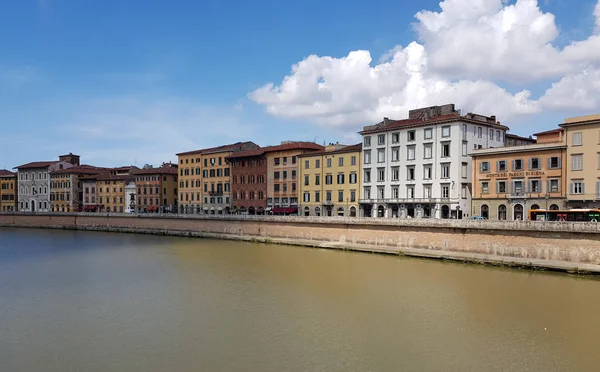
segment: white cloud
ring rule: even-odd
[[[561,81],[546,94],[556,96],[574,82],[587,92],[595,92],[594,80],[579,77],[580,71],[593,71],[600,66],[600,35],[592,35],[587,39],[573,42],[562,50],[552,45],[559,35],[554,16],[541,10],[537,0],[517,0],[513,5],[501,0],[445,0],[440,3],[441,12],[423,11],[416,14],[416,31],[423,43],[413,42],[404,48],[397,46],[387,53],[374,65],[369,51],[361,50],[350,52],[346,57],[338,58],[312,55],[294,65],[290,74],[278,85],[270,83],[250,93],[249,97],[258,104],[264,105],[269,113],[279,117],[308,119],[324,125],[357,129],[357,125],[379,120],[383,117],[405,117],[409,109],[452,102],[465,110],[497,115],[504,121],[522,115],[537,113],[543,108],[557,107],[551,98],[533,99],[529,89],[519,89],[512,93],[502,87],[501,82],[511,82],[515,85],[526,87],[525,83],[551,84],[550,78]],[[585,107],[600,109],[591,98],[586,101]],[[596,23],[600,22],[600,0],[596,8]]]
[[[587,110],[591,111],[600,109],[600,69],[587,69],[575,75],[565,77],[558,82],[553,84],[546,92],[544,96],[539,101],[545,108],[559,110]]]

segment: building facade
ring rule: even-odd
[[[600,208],[600,114],[580,117],[568,118],[560,127],[564,129],[564,133],[567,144],[567,157],[566,159],[568,192],[567,193],[567,204],[570,209],[591,208]]]
[[[324,151],[325,147],[312,142],[298,142],[284,141],[280,145],[264,147],[267,159],[267,211],[274,214],[294,214],[298,213],[298,176],[299,172],[298,157],[303,154],[313,152]]]
[[[9,171],[5,169],[0,169],[0,212],[12,212],[17,211],[18,196],[17,187],[17,174],[13,172]]]
[[[135,184],[135,177],[131,175],[103,173],[97,177],[97,194],[98,206],[96,210],[99,212],[112,213],[125,213],[129,204],[127,196],[125,193],[126,186],[131,183]]]
[[[473,184],[472,213],[493,220],[527,220],[531,209],[544,209],[557,210],[566,208],[565,192],[566,188],[566,168],[563,161],[566,155],[566,144],[560,134],[553,131],[549,133],[537,133],[538,143],[511,147],[474,150],[472,155],[473,161]]]
[[[361,166],[362,144],[347,146],[342,146],[335,144],[329,144],[324,151],[299,155],[298,159],[299,167],[299,204],[300,214],[306,216],[341,216],[354,217],[358,216],[361,185]]]
[[[46,161],[29,163],[16,167],[18,171],[18,187],[19,211],[38,212],[50,212],[52,203],[50,199],[51,191],[51,179],[50,174],[55,171],[70,168],[79,165],[79,155],[69,154],[59,156],[59,161]]]
[[[82,186],[83,198],[83,212],[97,212],[100,210],[101,206],[98,201],[97,194],[97,179],[102,174],[96,174],[94,175],[87,175],[79,177]],[[107,174],[109,173],[102,173]]]
[[[533,144],[535,144],[537,140],[531,137],[525,137],[519,136],[514,134],[506,133],[505,138],[505,147],[518,146],[523,146]]]
[[[470,113],[462,116],[453,104],[413,110],[409,112],[409,118],[405,120],[391,120],[387,118],[375,125],[365,127],[360,133],[363,137],[362,180],[363,186],[360,213],[364,217],[413,218],[462,218],[471,216],[471,195],[472,173],[470,152],[474,149],[504,146],[507,127],[501,125],[493,115],[489,117]]]
[[[87,165],[80,165],[69,168],[56,170],[50,173],[51,181],[50,183],[51,189],[50,199],[52,212],[76,212],[83,211],[84,207],[84,200],[83,183],[80,178],[85,176],[96,175],[106,172],[106,169]]]
[[[265,150],[261,148],[243,151],[231,154],[227,159],[231,167],[231,181],[232,213],[251,214],[264,214],[267,207],[266,195],[267,197],[267,160]]]
[[[223,214],[230,213],[231,205],[231,170],[226,159],[232,154],[241,151],[256,149],[259,146],[252,142],[239,142],[233,144],[181,153],[177,154],[179,166],[179,212],[186,214]]]
[[[135,187],[136,191],[134,201],[137,199],[135,211],[139,212],[162,213],[172,213],[177,211],[178,207],[178,169],[177,164],[164,163],[158,168],[148,167],[132,172],[135,177]],[[131,199],[131,193],[128,193],[129,199]]]

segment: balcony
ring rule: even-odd
[[[209,191],[209,195],[212,196],[222,196],[223,194],[223,192],[221,191]]]
[[[527,198],[528,193],[527,193],[520,191],[513,191],[508,194],[508,198],[510,199],[514,199],[516,198],[520,199]]]
[[[333,206],[333,204],[334,204],[332,200],[325,200],[321,203],[325,206]]]
[[[459,197],[451,197],[449,198],[398,198],[376,199],[360,199],[359,202],[361,204],[405,204],[414,203],[423,204],[446,203],[457,203],[462,199]]]

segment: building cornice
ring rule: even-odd
[[[564,144],[560,143],[550,143],[548,144],[534,144],[517,146],[503,147],[492,148],[472,150],[471,156],[474,157],[486,155],[518,153],[523,152],[545,151],[550,150],[565,149],[568,147]]]

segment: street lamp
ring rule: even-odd
[[[547,223],[548,219],[548,207],[549,195],[550,194],[546,193],[545,198],[546,203],[545,214],[545,220]]]

